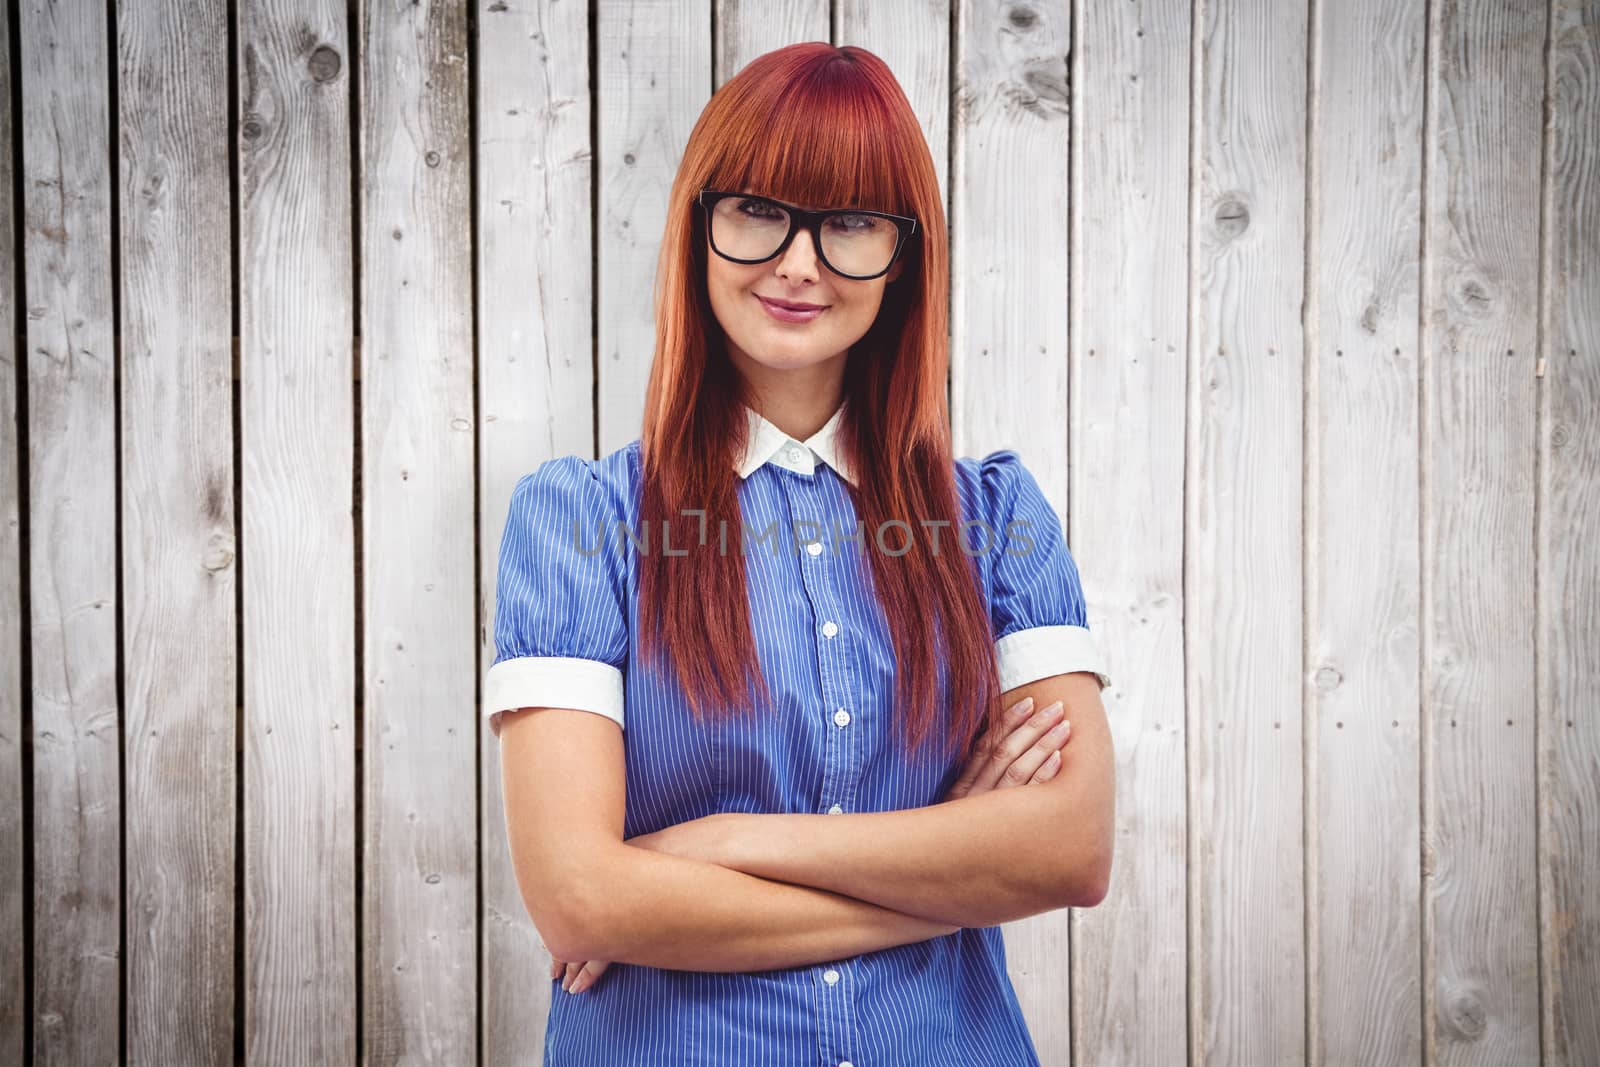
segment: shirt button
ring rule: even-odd
[[[838,626],[830,620],[825,622],[822,627],[822,632],[825,637],[832,638],[838,633]]]
[[[819,555],[822,551],[822,546],[820,542],[813,541],[808,543],[805,550],[813,557]]]
[[[850,721],[851,717],[849,713],[846,709],[840,708],[834,714],[833,718],[836,724],[842,727],[847,725]]]
[[[798,462],[801,459],[802,453],[799,447],[791,445],[786,448],[786,456],[792,461]]]
[[[839,1067],[853,1067],[853,1064],[849,1061],[842,1061],[839,1065]]]
[[[843,809],[839,804],[835,803],[830,808],[827,814],[834,815],[843,814]]]
[[[839,972],[830,968],[824,973],[823,977],[825,982],[830,985],[836,984],[840,977]]]

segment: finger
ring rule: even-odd
[[[1061,763],[1061,750],[1057,749],[1049,756],[1029,780],[1029,784],[1041,783],[1050,780],[1058,773]]]
[[[593,986],[601,973],[610,965],[605,961],[588,961],[582,965],[578,974],[571,985],[570,992],[574,994],[580,993]]]
[[[1062,720],[1053,726],[1033,744],[1019,754],[1003,774],[995,788],[1000,789],[1029,784],[1051,756],[1057,754],[1070,735],[1070,721]]]
[[[565,962],[552,958],[550,973],[550,978],[553,980],[561,976],[565,968]]]
[[[999,787],[1014,764],[1058,722],[1064,714],[1061,702],[1057,701],[1039,711],[1011,730],[992,750],[988,762],[980,771],[974,786],[974,792]],[[1025,783],[1037,766],[1029,766],[1026,774],[1014,778],[1011,784],[1018,785]],[[1038,756],[1041,762],[1048,753],[1047,749]]]
[[[1030,697],[1024,697],[1003,712],[999,730],[988,730],[978,738],[960,774],[946,795],[946,799],[968,795],[979,777],[988,767],[993,749],[998,740],[1008,734],[1032,709],[1034,700]]]

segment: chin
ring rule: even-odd
[[[789,370],[802,368],[820,362],[821,358],[809,351],[796,352],[783,347],[770,347],[759,350],[761,354],[756,360],[769,368]]]
[[[827,358],[824,352],[827,347],[810,340],[802,341],[792,337],[773,337],[769,335],[764,337],[752,347],[745,348],[757,362],[774,369],[797,369],[821,362]]]

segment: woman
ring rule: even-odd
[[[1087,628],[1078,577],[1055,515],[1014,451],[953,460],[946,421],[946,234],[935,173],[915,115],[885,64],[862,49],[807,42],[760,56],[715,94],[694,128],[673,187],[656,283],[657,339],[640,439],[598,460],[553,458],[516,484],[500,550],[493,661],[483,706],[501,746],[508,837],[519,887],[554,960],[547,1064],[1037,1064],[1008,975],[999,922],[1103,896],[1111,855],[1111,752],[1098,692],[1107,682]]]

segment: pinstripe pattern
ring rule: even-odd
[[[636,441],[595,462],[571,455],[547,461],[515,486],[500,552],[495,627],[496,657],[485,683],[485,715],[523,706],[570,706],[605,714],[626,726],[626,838],[719,811],[840,813],[911,808],[938,802],[958,774],[960,760],[903,759],[888,726],[894,660],[885,618],[871,595],[865,551],[834,536],[857,528],[847,483],[811,448],[753,466],[738,492],[745,523],[754,531],[778,522],[780,541],[746,548],[747,578],[755,640],[775,703],[757,716],[697,729],[675,684],[633,657],[637,553],[616,526],[637,530],[639,451]],[[811,966],[738,974],[689,972],[614,963],[594,987],[574,997],[553,984],[544,1062],[562,1067],[707,1064],[761,1067],[936,1067],[943,1064],[1030,1065],[1039,1063],[1006,971],[1001,927],[988,927]],[[1003,539],[1008,523],[1025,520],[1032,551],[1013,539],[975,557],[989,603],[1002,673],[1014,685],[1056,673],[1101,669],[1088,634],[1082,590],[1057,517],[1014,451],[956,461],[963,516],[982,520]],[[787,535],[790,522],[817,521],[824,550],[812,555]],[[572,519],[580,520],[579,544],[606,549],[588,557],[573,549]],[[884,544],[897,548],[904,533],[888,532]],[[945,530],[941,550],[957,550]],[[981,528],[967,542],[981,548]]]

